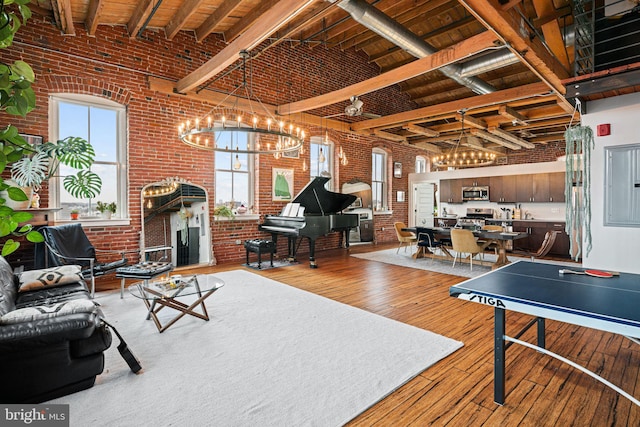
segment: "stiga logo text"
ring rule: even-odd
[[[26,405],[16,404],[14,405],[4,405],[0,406],[1,410],[0,423],[3,426],[23,426],[27,425],[31,426],[64,427],[69,427],[69,405],[63,404],[39,405]]]
[[[504,303],[499,299],[473,294],[468,300],[484,304],[501,308],[505,308],[506,307]]]

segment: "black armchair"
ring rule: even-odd
[[[436,239],[434,231],[429,228],[416,227],[417,240],[417,244],[418,248],[422,248],[427,249],[431,253],[433,262],[435,251],[443,246],[443,242]]]
[[[126,266],[128,261],[126,257],[126,253],[138,253],[138,250],[104,250],[95,248],[91,243],[79,223],[52,226],[46,226],[39,229],[44,237],[44,245],[40,244],[36,246],[36,266],[41,267],[49,267],[70,264],[81,265],[83,277],[91,280],[91,298],[95,293],[95,278],[114,272],[117,268]],[[117,254],[120,258],[114,261],[102,262],[97,258],[98,254]]]

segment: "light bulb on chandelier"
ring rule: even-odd
[[[278,159],[284,152],[304,152],[305,131],[292,123],[286,123],[282,120],[277,120],[251,92],[247,86],[246,69],[246,60],[251,57],[248,51],[241,51],[243,80],[220,104],[213,108],[206,118],[206,126],[202,124],[200,118],[196,118],[193,123],[189,119],[178,127],[178,135],[181,141],[190,146],[204,150],[236,153],[236,161],[234,167],[239,164],[238,153],[249,154],[271,154]],[[225,141],[224,133],[243,133],[254,136],[247,139],[246,147],[233,146],[221,141]],[[235,93],[240,87],[244,89],[246,95],[241,102],[239,96]],[[231,106],[229,101],[223,106],[228,97],[235,95],[237,101]],[[254,104],[259,105],[263,111],[261,114],[255,113]],[[248,113],[250,120],[244,120]],[[236,122],[227,118],[234,117]]]
[[[432,164],[437,168],[462,168],[486,166],[493,164],[495,161],[496,155],[493,153],[478,151],[471,149],[467,149],[461,150],[460,147],[469,144],[469,139],[478,139],[473,136],[467,137],[465,134],[464,122],[465,110],[460,110],[461,118],[461,131],[456,143],[447,154],[432,157]]]

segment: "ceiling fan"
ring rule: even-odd
[[[344,113],[340,113],[332,115],[326,116],[323,118],[328,118],[340,116],[356,117],[360,116],[370,118],[377,118],[381,117],[380,115],[371,113],[367,113],[363,112],[363,102],[356,96],[352,96],[350,99],[350,104],[345,107]]]

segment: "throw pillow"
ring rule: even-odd
[[[78,299],[58,303],[51,305],[46,305],[17,309],[5,314],[0,317],[0,325],[35,321],[49,318],[59,316],[77,313],[90,313],[94,311],[96,307],[93,301],[86,299]]]
[[[33,270],[23,272],[20,276],[19,292],[29,291],[46,287],[52,287],[77,282],[83,280],[81,273],[81,267],[77,265],[66,265],[64,266],[54,267],[45,269]]]

